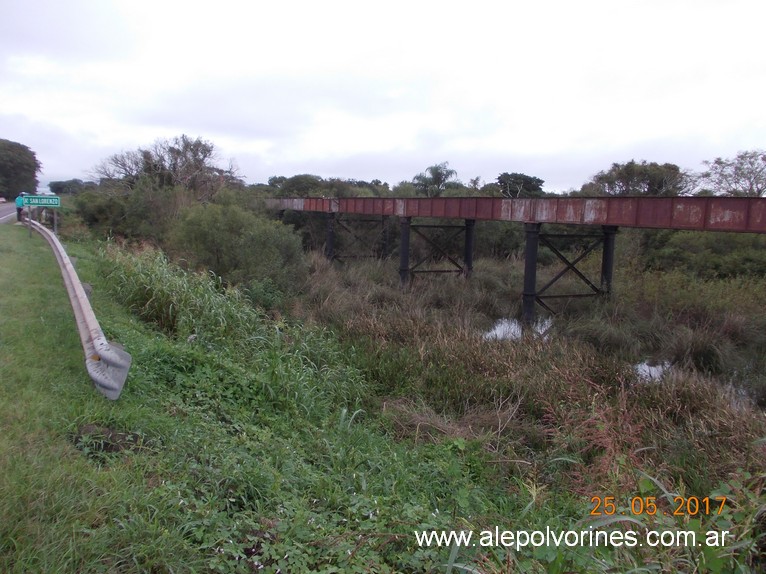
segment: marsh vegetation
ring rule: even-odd
[[[143,174],[130,191],[88,190],[65,200],[62,235],[83,279],[94,285],[93,305],[108,337],[130,349],[134,363],[121,400],[108,404],[92,391],[78,361],[77,338],[65,312],[38,312],[39,297],[56,297],[56,270],[43,249],[16,227],[1,228],[4,267],[0,269],[3,384],[0,417],[6,430],[0,443],[0,570],[11,572],[558,572],[756,572],[764,568],[766,449],[766,248],[762,237],[625,230],[619,234],[612,297],[562,302],[544,333],[505,338],[485,336],[499,321],[518,318],[523,271],[520,227],[487,222],[477,228],[477,254],[472,277],[420,275],[403,290],[391,258],[327,260],[321,253],[325,222],[304,214],[288,213],[280,220],[260,208],[258,189],[222,189],[198,203],[192,188],[162,187]],[[724,546],[636,546],[420,547],[414,532],[494,529],[505,530],[582,530],[730,532]],[[676,497],[727,501],[721,512],[673,512]],[[47,369],[38,343],[60,348],[65,358],[55,370]],[[634,366],[643,363],[673,366],[649,382]],[[377,247],[386,223],[371,232],[351,221],[347,224]],[[540,281],[556,273],[555,257],[541,253]],[[613,512],[596,516],[593,501],[614,497]],[[655,502],[660,513],[635,512],[636,500]],[[299,175],[274,185],[317,184]],[[598,274],[599,260],[585,259],[584,272]],[[355,241],[339,238],[338,249],[350,254]],[[561,249],[578,252],[578,240],[563,241]]]

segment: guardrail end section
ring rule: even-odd
[[[101,360],[103,359],[97,355],[86,358],[86,368],[97,390],[103,394],[108,400],[118,400],[125,383],[132,360],[131,355],[125,351],[116,343],[111,343],[110,346],[111,353],[115,354],[120,360],[114,361]]]

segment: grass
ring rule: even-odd
[[[757,383],[762,363],[765,290],[757,281],[736,278],[694,281],[680,272],[646,273],[629,266],[618,270],[613,299],[576,304],[556,317],[554,334],[547,340],[485,341],[480,334],[494,319],[514,313],[507,296],[520,299],[502,273],[520,287],[518,264],[476,261],[477,281],[420,277],[408,292],[395,290],[396,265],[376,261],[351,268],[314,261],[308,309],[302,309],[305,319],[333,323],[360,352],[358,365],[375,384],[396,437],[416,443],[425,441],[476,440],[501,463],[496,468],[509,478],[581,493],[637,491],[641,472],[688,492],[711,492],[721,483],[744,476],[764,477],[763,415],[752,401],[744,400],[736,388],[744,389],[758,402]],[[676,371],[651,386],[640,381],[631,364],[647,357],[673,360]],[[505,301],[506,308],[486,306],[486,300]],[[584,265],[593,274],[599,262],[593,258]],[[748,378],[737,387],[730,386],[744,371]],[[567,460],[566,469],[548,463],[552,460]],[[541,282],[555,270],[543,269]],[[396,396],[419,397],[401,402]],[[492,284],[502,285],[502,289],[485,289]],[[375,296],[384,289],[387,297]]]
[[[74,444],[75,431],[82,421],[120,419],[124,416],[136,417],[142,408],[134,404],[123,414],[97,396],[84,368],[84,359],[61,277],[49,247],[38,235],[28,238],[26,230],[15,226],[1,226],[3,265],[0,269],[0,288],[4,294],[0,307],[0,361],[4,381],[0,388],[0,417],[4,431],[0,440],[0,542],[0,569],[5,572],[129,571],[123,566],[136,559],[125,550],[132,547],[139,553],[152,554],[151,562],[158,564],[179,561],[199,562],[177,536],[168,538],[160,550],[156,537],[159,517],[152,517],[152,494],[144,491],[144,469],[129,452],[116,468],[95,467]]]
[[[447,527],[452,519],[431,516],[436,507],[452,507],[452,486],[467,484],[459,463],[446,464],[435,445],[417,453],[389,440],[372,425],[362,425],[364,413],[344,403],[343,394],[363,390],[353,368],[335,363],[331,338],[275,324],[250,325],[257,336],[226,352],[220,340],[202,333],[192,342],[170,329],[169,338],[124,315],[97,284],[95,305],[105,331],[132,351],[135,360],[124,396],[116,403],[108,403],[93,392],[76,358],[65,377],[57,366],[55,388],[37,387],[36,369],[47,371],[27,335],[29,318],[9,310],[30,296],[39,301],[31,277],[51,290],[57,289],[55,265],[43,258],[24,275],[11,275],[26,262],[6,255],[2,286],[7,294],[3,301],[19,328],[11,331],[3,324],[3,338],[19,341],[2,354],[5,366],[28,354],[30,363],[4,372],[4,380],[14,382],[15,401],[4,401],[3,479],[0,497],[4,517],[0,569],[9,572],[45,571],[50,572],[249,571],[257,561],[269,570],[314,571],[339,567],[344,571],[393,571],[427,569],[436,561],[436,551],[414,549],[410,530],[419,525]],[[106,448],[94,429],[136,437],[134,448]],[[467,513],[490,506],[487,492],[462,503]],[[77,260],[81,273],[94,270],[95,258],[82,250]],[[201,289],[195,278],[174,270],[172,280],[187,276],[188,285],[175,284],[179,291]],[[76,335],[70,317],[49,333]],[[256,345],[257,353],[239,356],[244,344]],[[11,239],[19,241],[18,229],[1,229]],[[67,356],[79,356],[76,337]],[[182,310],[199,314],[199,307]],[[198,316],[198,329],[207,319]],[[441,486],[424,490],[430,482]],[[399,492],[407,493],[404,506]],[[209,281],[211,293],[219,288]]]
[[[365,275],[350,266],[340,270],[315,260],[315,290],[302,305],[307,321],[269,318],[212,278],[183,272],[152,251],[131,255],[110,249],[98,253],[87,243],[67,245],[82,277],[94,285],[93,305],[107,337],[123,344],[135,359],[122,397],[112,404],[95,392],[86,376],[73,322],[53,259],[43,241],[13,225],[0,227],[3,266],[0,270],[0,358],[2,362],[0,464],[0,570],[6,572],[303,572],[445,572],[461,565],[473,572],[604,572],[646,568],[658,571],[730,572],[757,569],[763,530],[759,510],[763,504],[763,421],[749,408],[735,408],[706,376],[691,374],[654,386],[639,385],[623,361],[603,356],[590,346],[564,340],[483,343],[473,327],[491,321],[492,308],[504,311],[503,297],[476,300],[487,312],[476,321],[470,317],[472,284],[451,281],[440,293],[402,293],[383,284],[374,296],[357,288]],[[596,548],[454,549],[416,546],[413,531],[452,528],[565,529],[591,524],[591,495],[615,495],[623,509],[630,496],[655,496],[666,507],[672,494],[712,494],[726,488],[733,502],[722,517],[636,517],[659,528],[731,529],[736,542],[725,548]],[[477,266],[478,281],[499,283],[500,266]],[[340,338],[319,324],[329,316],[342,323]],[[410,299],[422,297],[431,307],[422,309]],[[447,319],[455,310],[466,310],[465,317]],[[362,315],[359,296],[370,311]]]

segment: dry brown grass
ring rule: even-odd
[[[682,307],[657,308],[658,284],[648,280],[640,297],[631,296],[599,307],[600,313],[579,326],[579,336],[526,337],[518,341],[485,340],[482,335],[495,318],[513,313],[512,290],[503,276],[511,276],[514,263],[477,265],[476,279],[469,282],[457,277],[420,277],[406,290],[399,289],[395,262],[370,262],[346,267],[315,259],[310,301],[304,313],[320,322],[334,324],[351,344],[364,347],[374,364],[363,367],[384,392],[383,415],[400,441],[439,442],[460,439],[480,442],[488,460],[500,462],[497,471],[530,477],[537,482],[558,481],[578,492],[636,491],[636,469],[701,492],[739,470],[764,471],[764,448],[755,441],[766,434],[766,418],[747,401],[732,401],[731,392],[711,378],[691,371],[679,372],[656,383],[641,383],[626,356],[637,356],[643,348],[639,338],[675,357],[679,364],[715,372],[724,368],[732,351],[727,342],[752,339],[753,319],[734,311],[711,316],[707,304],[685,301]],[[659,283],[669,290],[679,278],[663,277]],[[558,472],[550,460],[566,460],[566,472]],[[500,316],[493,300],[509,298]],[[481,292],[494,283],[503,285],[500,291]],[[388,378],[400,375],[399,385],[390,386]],[[640,308],[651,313],[643,323]],[[750,293],[746,309],[758,298]]]

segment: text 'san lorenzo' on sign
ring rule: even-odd
[[[54,207],[60,207],[60,198],[56,196],[42,196],[28,195],[23,197],[23,202],[25,206]]]

